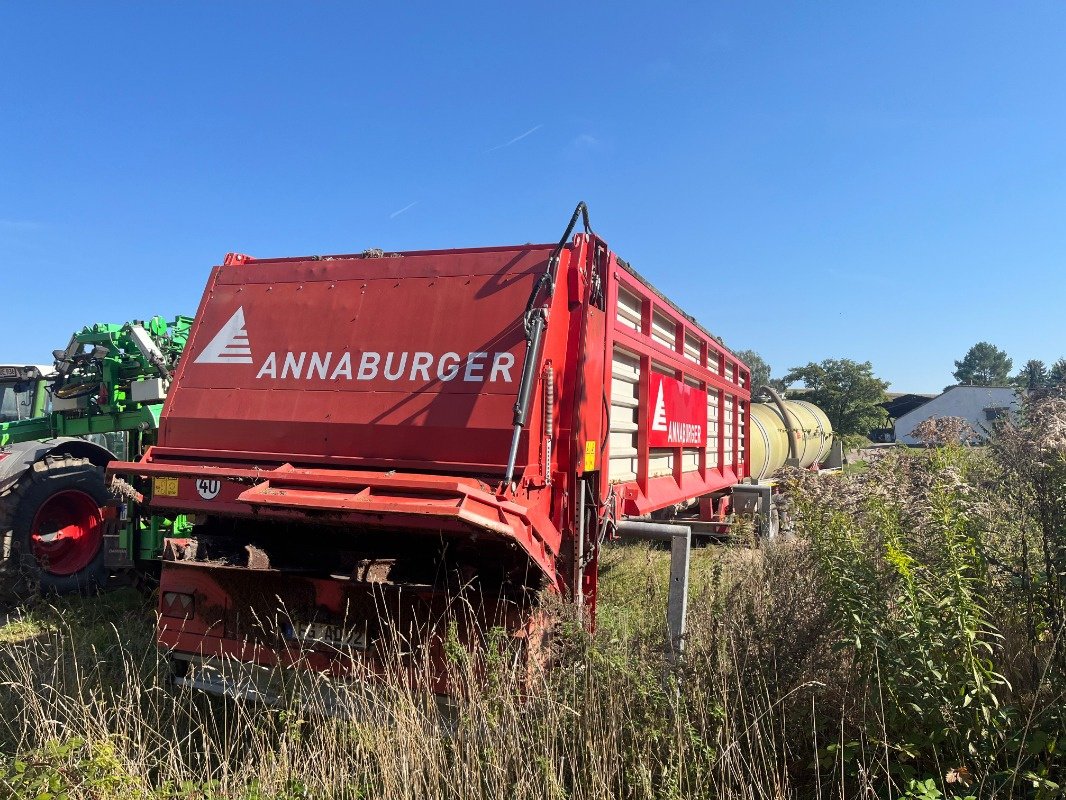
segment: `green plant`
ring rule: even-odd
[[[837,645],[854,663],[851,679],[840,689],[841,714],[838,735],[823,747],[819,762],[825,776],[843,775],[846,783],[868,783],[870,774],[881,775],[885,791],[925,790],[932,774],[933,786],[962,785],[977,795],[1034,793],[1041,797],[1058,790],[1060,761],[1046,752],[1063,738],[1058,709],[1063,687],[1055,678],[1052,639],[1029,626],[1034,635],[1021,635],[1015,620],[1027,618],[1033,595],[1018,590],[1020,573],[1006,568],[1019,549],[1013,543],[1031,511],[1041,508],[1038,501],[1008,502],[1004,491],[1008,473],[992,452],[955,444],[917,454],[890,453],[874,460],[866,472],[830,479],[802,474],[792,478],[799,529],[816,554],[840,636]],[[1042,650],[1049,655],[1025,671],[1018,668]]]
[[[12,797],[40,800],[62,800],[82,796],[93,796],[107,798],[126,796],[137,788],[137,782],[123,767],[116,754],[116,747],[105,741],[91,744],[80,738],[72,738],[64,740],[51,740],[23,756],[11,758],[0,771],[0,787]]]

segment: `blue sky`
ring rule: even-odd
[[[733,347],[759,350],[779,376],[791,366],[826,358],[869,360],[897,391],[936,391],[952,381],[953,362],[978,340],[995,342],[1020,363],[1066,355],[1061,316],[1066,298],[1066,4],[1026,3],[377,4],[185,3],[7,3],[0,6],[0,263],[8,289],[0,326],[2,361],[41,361],[81,324],[195,311],[209,268],[231,250],[262,256],[500,244],[555,239],[578,198],[589,202],[594,226],[616,251]]]

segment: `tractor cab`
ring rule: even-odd
[[[44,376],[53,372],[53,367],[38,365],[0,365],[0,422],[12,422],[39,417],[47,413],[48,406],[47,381]]]

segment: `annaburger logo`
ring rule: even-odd
[[[492,352],[474,351],[463,354],[449,351],[441,354],[425,351],[350,351],[339,347],[337,351],[271,351],[263,358],[255,376],[256,380],[281,378],[367,381],[382,378],[388,381],[453,381],[486,383],[513,383],[512,370],[515,365],[515,356],[507,351]],[[193,363],[216,364],[254,364],[243,308],[239,308],[195,359]]]
[[[207,345],[193,363],[253,364],[251,350],[245,323],[243,307],[239,307],[230,319]]]
[[[663,385],[660,381],[659,385],[652,423],[652,430],[666,432],[668,431],[666,413],[663,390]]]
[[[651,387],[655,397],[650,413],[648,443],[652,447],[702,446],[706,443],[707,395],[706,390],[685,383],[676,379],[653,372],[651,376]]]

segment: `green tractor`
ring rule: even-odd
[[[5,595],[22,596],[37,591],[56,593],[84,592],[104,585],[111,572],[130,568],[158,557],[164,537],[181,531],[187,524],[185,518],[140,517],[130,487],[107,485],[103,469],[112,459],[134,460],[155,441],[160,415],[173,372],[187,340],[192,318],[178,317],[171,321],[157,318],[118,325],[96,324],[74,334],[65,349],[54,351],[55,366],[1,366],[0,373],[0,589]]]

